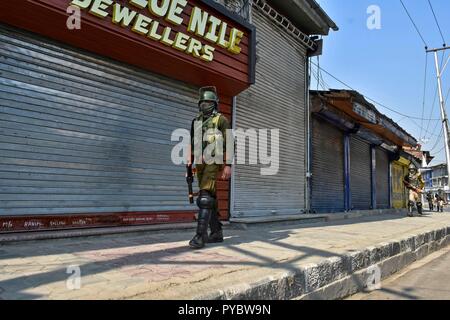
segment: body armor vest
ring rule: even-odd
[[[420,174],[418,173],[414,174],[408,174],[408,179],[407,179],[411,186],[412,186],[419,189],[422,187],[420,181]]]
[[[211,154],[214,158],[216,151],[222,152],[224,146],[223,145],[224,138],[221,131],[219,129],[219,122],[221,115],[220,113],[214,112],[208,119],[204,120],[202,115],[199,115],[195,120],[195,126],[202,126],[201,130],[202,134],[202,151],[204,151],[209,145],[219,143],[217,142],[222,141],[222,148],[217,148],[221,146],[216,146]],[[195,127],[195,130],[200,130],[200,127]]]

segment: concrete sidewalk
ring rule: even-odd
[[[450,243],[450,213],[434,214],[408,219],[405,215],[395,214],[374,216],[315,224],[256,225],[243,230],[229,227],[225,230],[226,241],[222,244],[208,246],[205,250],[193,251],[186,246],[193,235],[191,231],[170,231],[112,235],[7,243],[0,246],[0,299],[248,299],[339,299],[354,293],[363,288],[370,282],[371,276],[379,271],[384,278],[432,252]],[[72,288],[76,282],[70,272],[78,267],[81,272],[81,289]]]

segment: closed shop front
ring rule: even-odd
[[[386,209],[390,207],[390,192],[389,188],[390,184],[390,163],[388,153],[380,148],[375,149],[376,157],[376,203],[378,209]]]
[[[408,197],[407,194],[407,190],[404,185],[403,181],[404,177],[408,174],[408,168],[410,161],[402,157],[397,161],[393,161],[391,166],[392,174],[392,206],[397,209],[407,208]]]
[[[311,95],[311,111],[313,115],[312,130],[312,177],[311,181],[312,195],[312,209],[317,212],[331,212],[356,210],[389,209],[393,206],[404,209],[405,197],[402,179],[406,172],[409,161],[400,156],[398,161],[391,163],[393,159],[402,153],[402,144],[408,148],[416,148],[418,141],[390,119],[383,115],[361,95],[355,91],[341,90],[317,91],[312,90]],[[318,119],[328,119],[326,122]]]
[[[3,213],[14,214],[85,213],[140,211],[185,211],[190,209],[185,197],[184,167],[172,164],[171,151],[174,145],[168,138],[175,129],[185,127],[196,114],[197,88],[139,71],[119,64],[61,48],[28,36],[19,36],[2,29],[0,33],[2,62],[0,66],[1,118],[1,178],[3,186],[1,200],[7,201],[2,208]]]
[[[311,189],[312,203],[311,201],[312,210],[316,212],[324,212],[328,213],[345,211],[345,187],[344,164],[344,133],[333,125],[317,117],[313,117],[312,126],[312,172]]]
[[[42,1],[47,7],[27,1],[1,3],[0,10],[9,14],[2,16],[0,27],[0,171],[0,232],[105,226],[146,224],[170,222],[193,221],[196,207],[188,202],[184,165],[172,161],[172,150],[179,141],[172,141],[172,133],[178,129],[189,129],[193,118],[197,114],[198,87],[215,84],[221,97],[220,111],[231,120],[232,116],[232,97],[247,88],[254,79],[251,63],[253,52],[253,27],[227,13],[225,9],[209,1],[189,1],[178,25],[163,43],[144,36],[145,25],[140,25],[138,29],[111,22],[118,17],[112,11],[125,6],[146,16],[151,14],[145,7],[141,10],[123,1],[117,1],[117,6],[105,8],[105,18],[88,13],[89,8],[82,8],[81,30],[66,29],[67,7],[72,1]],[[202,10],[245,32],[240,44],[240,52],[232,52],[215,44],[211,44],[213,56],[197,56],[188,52],[186,39],[186,52],[180,51],[184,42],[177,43],[175,32],[184,30],[196,44],[208,42],[199,35],[192,35],[187,31],[190,12]],[[219,207],[223,218],[228,217],[229,186],[226,182],[219,185]],[[168,27],[171,21],[153,17],[157,21]],[[176,25],[176,17],[170,16]],[[27,16],[33,12],[33,19]]]
[[[305,208],[305,157],[306,151],[305,118],[305,69],[306,49],[301,46],[286,32],[277,26],[258,9],[254,9],[252,22],[258,30],[258,43],[256,73],[257,83],[238,96],[236,102],[236,116],[235,127],[242,130],[279,129],[279,169],[277,174],[263,176],[260,169],[266,166],[258,164],[253,165],[249,163],[249,153],[246,154],[247,164],[236,164],[233,180],[232,203],[232,217],[245,217],[275,215],[300,214]],[[269,133],[267,141],[271,142]],[[259,134],[259,139],[264,137]]]
[[[371,149],[368,143],[354,136],[350,137],[350,208],[353,210],[366,210],[371,209],[372,204],[371,201]]]

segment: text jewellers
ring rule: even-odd
[[[182,32],[175,32],[169,27],[159,28],[160,22],[155,19],[164,18],[167,22],[176,26],[183,26],[183,17],[188,1],[186,0],[129,0],[130,5],[140,10],[147,8],[153,19],[145,15],[139,13],[111,0],[73,0],[70,4],[86,10],[91,14],[102,19],[112,15],[112,22],[125,28],[130,26],[132,31],[146,37],[151,40],[158,41],[166,45],[190,55],[208,62],[213,61],[215,48],[196,39]],[[242,51],[239,45],[244,35],[243,32],[235,28],[229,28],[227,23],[221,20],[197,7],[193,7],[192,11],[188,17],[187,32],[195,35],[228,50],[232,54],[238,54]]]

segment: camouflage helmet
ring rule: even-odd
[[[199,104],[205,101],[209,101],[214,102],[218,107],[219,101],[216,88],[217,87],[210,86],[208,87],[204,87],[200,88],[199,93],[199,100],[198,102]]]
[[[416,167],[413,163],[411,163],[408,168],[409,171],[414,170],[414,171],[418,171]]]

